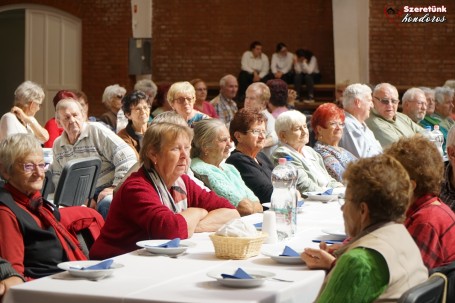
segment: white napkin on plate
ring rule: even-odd
[[[237,237],[254,237],[258,236],[258,232],[253,224],[245,222],[240,219],[235,219],[231,221],[222,226],[216,233],[216,235],[222,236]]]

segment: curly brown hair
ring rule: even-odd
[[[342,178],[347,182],[346,199],[358,206],[363,202],[368,205],[371,223],[387,222],[391,221],[400,222],[404,220],[406,211],[410,203],[412,192],[412,188],[408,173],[398,160],[389,155],[384,154],[369,158],[362,158],[349,164]]]
[[[426,194],[430,194],[439,195],[441,186],[444,176],[444,167],[443,160],[435,145],[422,135],[417,135],[409,138],[402,138],[387,148],[384,152],[385,153],[397,159],[406,169],[410,177],[410,179],[416,182],[416,186],[414,190],[414,197],[420,197]]]

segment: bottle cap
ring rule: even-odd
[[[278,165],[282,165],[286,164],[287,161],[286,158],[279,158],[278,163],[280,164]]]
[[[439,125],[434,125],[434,130],[439,130]]]

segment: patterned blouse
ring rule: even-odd
[[[340,147],[336,148],[333,146],[318,141],[315,143],[314,150],[316,151],[322,156],[325,166],[329,174],[335,179],[340,182],[342,181],[342,176],[345,170],[348,163],[357,159],[353,154],[345,149]]]

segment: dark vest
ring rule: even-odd
[[[24,246],[24,268],[25,276],[33,278],[40,278],[63,271],[57,267],[57,263],[67,261],[67,257],[57,236],[52,226],[45,229],[40,228],[32,216],[16,204],[10,193],[0,187],[0,203],[6,206],[14,213],[16,217],[23,236]],[[4,239],[4,241],[9,239]]]

